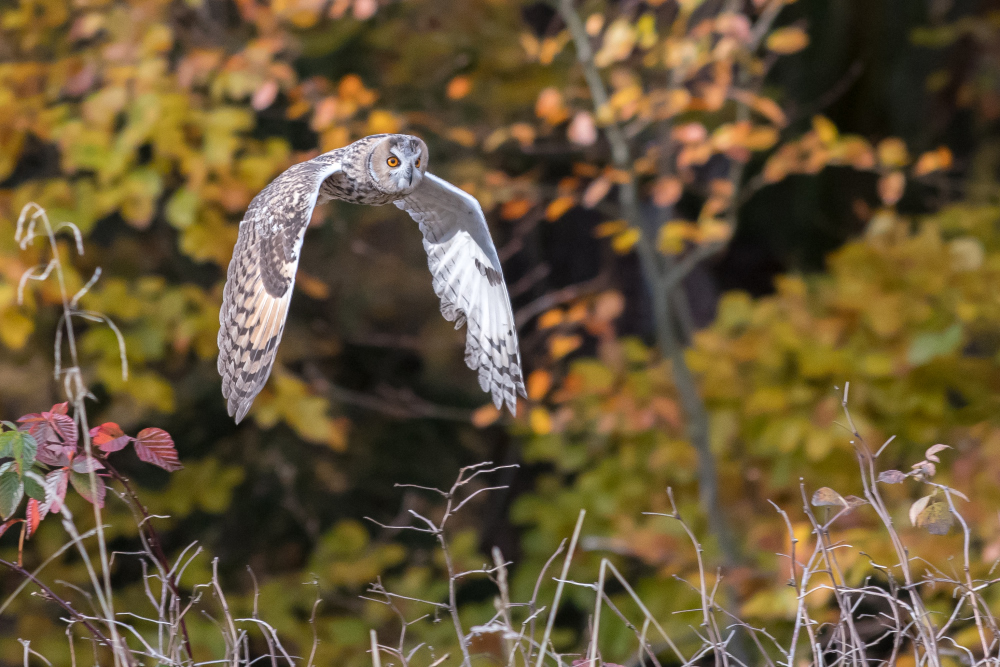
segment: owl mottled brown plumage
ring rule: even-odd
[[[465,360],[470,369],[478,370],[480,387],[491,394],[497,409],[504,404],[515,414],[517,393],[525,396],[516,329],[501,266],[482,211],[475,198],[427,171],[428,151],[422,139],[406,135],[374,135],[293,166],[281,174],[253,199],[242,221],[227,278],[220,318],[218,368],[230,415],[241,421],[269,376],[285,324],[304,234],[316,204],[335,199],[361,204],[384,205],[391,202],[411,215],[420,227],[436,294],[441,299],[441,313],[458,328],[468,324]]]

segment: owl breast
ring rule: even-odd
[[[399,198],[399,195],[392,195],[384,193],[375,187],[365,172],[359,173],[356,169],[346,169],[334,174],[324,180],[320,189],[319,201],[324,202],[331,199],[335,199],[357,204],[374,205],[386,205]]]

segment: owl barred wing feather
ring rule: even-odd
[[[303,238],[324,180],[341,169],[339,161],[328,155],[295,165],[284,172],[253,199],[240,226],[238,238],[228,270],[220,317],[218,370],[222,377],[222,391],[228,402],[228,412],[239,422],[244,418],[256,396],[263,387],[272,369],[276,351],[285,325]]]
[[[466,364],[477,371],[481,388],[490,393],[497,408],[504,404],[516,415],[516,394],[525,395],[518,342],[510,301],[498,257],[481,208],[473,196],[427,172],[418,187],[410,194],[394,202],[396,206],[408,212],[420,227],[436,294],[441,300],[441,311],[445,319],[456,322],[456,329],[467,323]]]

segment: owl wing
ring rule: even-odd
[[[490,393],[497,408],[504,404],[516,415],[516,392],[525,395],[518,342],[511,306],[500,263],[480,205],[474,197],[428,172],[413,193],[393,203],[408,212],[420,227],[436,294],[441,299],[441,312],[448,321],[454,321],[456,329],[467,323],[466,363],[472,370],[478,370],[479,383],[483,390]]]
[[[228,402],[228,412],[239,423],[245,416],[270,374],[286,320],[303,238],[324,180],[342,169],[339,161],[317,159],[295,165],[284,172],[255,197],[241,223],[232,259],[229,265],[220,316],[218,371],[222,377],[222,392]]]

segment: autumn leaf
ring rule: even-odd
[[[828,487],[822,487],[814,493],[811,500],[811,504],[815,506],[838,506],[847,507],[849,503],[838,493]]]
[[[133,439],[129,436],[125,435],[120,426],[112,422],[108,422],[92,429],[90,432],[92,443],[105,453],[109,453],[121,450],[129,444]]]
[[[809,43],[809,35],[801,28],[793,26],[775,30],[769,34],[765,44],[770,51],[784,55],[795,53],[805,48]]]
[[[550,221],[555,221],[562,217],[564,214],[576,204],[575,198],[571,196],[562,196],[552,201],[546,208],[546,219]]]
[[[887,470],[879,474],[878,481],[889,484],[897,484],[903,482],[909,475],[897,470]]]
[[[158,466],[168,471],[173,471],[182,468],[172,438],[167,432],[157,428],[146,428],[139,432],[135,441],[136,452],[141,460]]]

